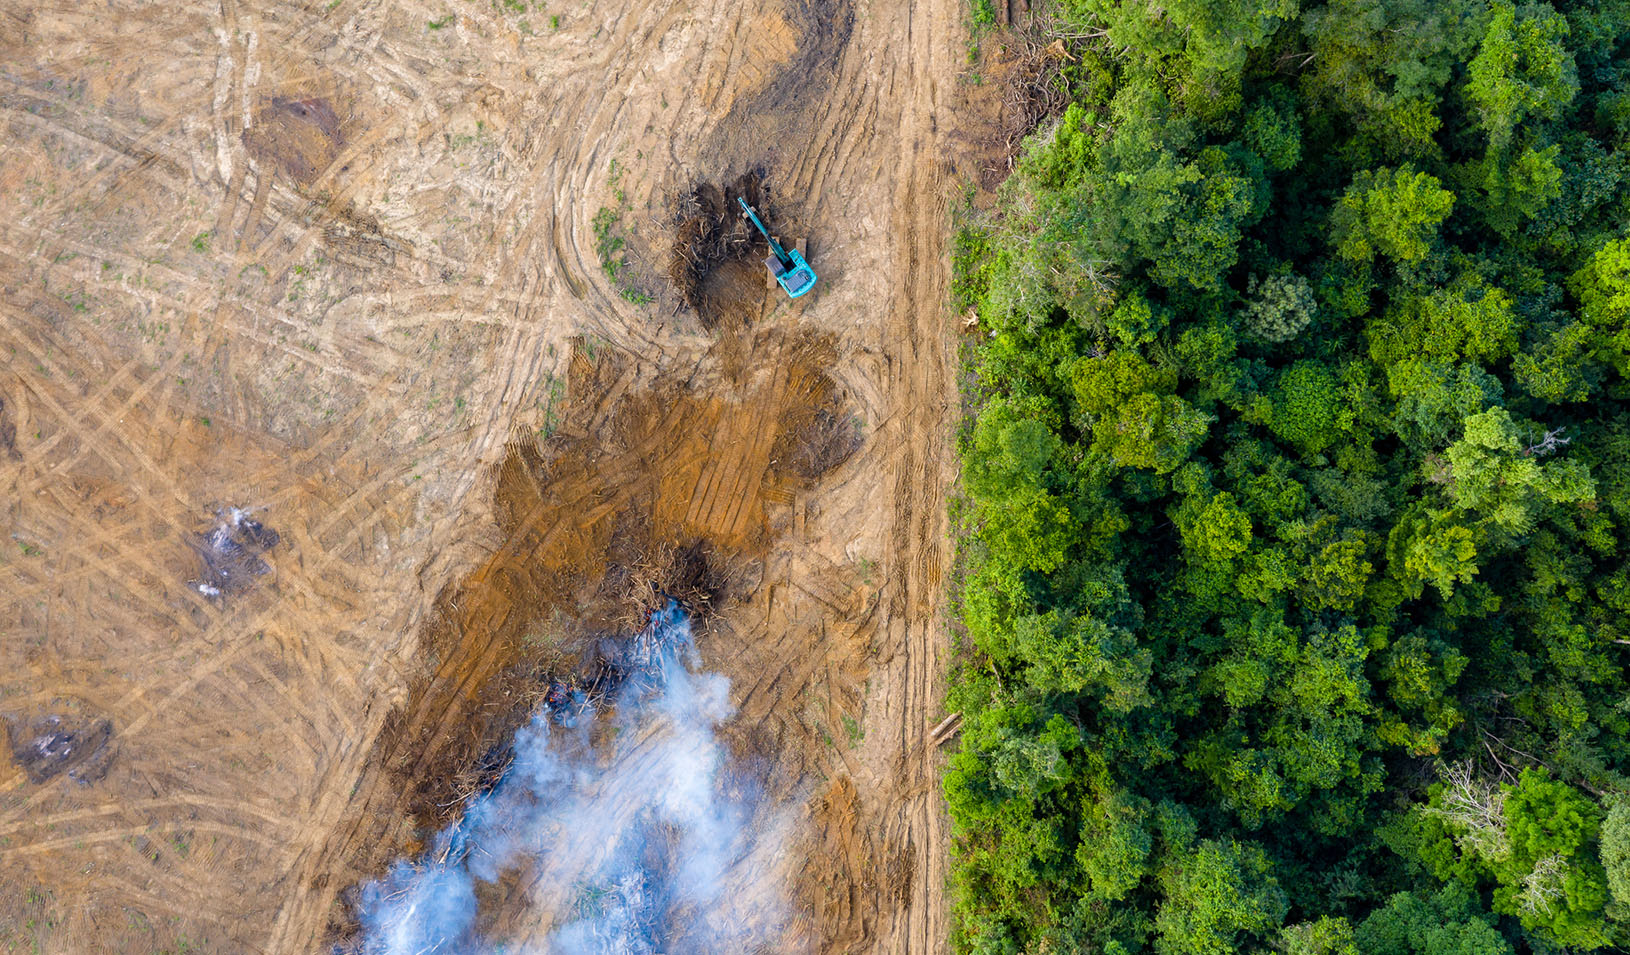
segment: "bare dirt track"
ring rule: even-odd
[[[929,730],[939,719],[946,641],[941,602],[955,394],[951,321],[945,312],[945,213],[960,172],[944,159],[963,43],[958,0],[585,1],[575,6],[337,2],[55,4],[0,0],[0,706],[14,751],[54,726],[73,729],[35,757],[0,762],[0,941],[44,951],[319,952],[347,925],[344,891],[426,836],[441,779],[502,728],[502,694],[525,692],[548,621],[612,628],[616,573],[639,562],[617,542],[707,545],[730,587],[700,645],[705,663],[731,676],[741,748],[772,760],[783,798],[804,806],[791,878],[799,945],[824,952],[930,952],[943,948],[945,824]],[[706,330],[662,277],[680,196],[752,170],[765,173],[780,227],[808,238],[822,287],[796,305],[766,293],[741,304],[744,324]],[[244,586],[214,598],[197,546],[237,506],[278,533]],[[855,453],[800,470],[791,456],[815,425],[858,435]]]

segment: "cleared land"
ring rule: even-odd
[[[942,606],[955,358],[945,299],[945,213],[961,171],[946,164],[963,44],[957,1],[600,3],[570,7],[335,3],[54,5],[24,1],[0,14],[0,690],[0,709],[18,757],[0,766],[0,939],[47,951],[316,951],[349,930],[346,890],[422,840],[487,768],[481,762],[546,676],[580,665],[592,641],[624,624],[639,573],[672,573],[677,550],[704,553],[717,610],[699,641],[706,664],[732,677],[740,751],[768,761],[782,801],[803,808],[789,877],[801,913],[788,945],[825,951],[938,951],[945,936],[945,824],[929,730],[938,720],[947,641]],[[765,176],[779,227],[808,239],[823,286],[793,306],[736,264],[715,269],[713,300],[730,306],[710,330],[664,278],[683,196],[753,171]],[[232,507],[246,508],[277,540],[233,531],[207,548]]]

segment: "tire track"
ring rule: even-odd
[[[56,177],[36,208],[0,194],[0,252],[13,258],[0,280],[0,342],[18,349],[6,406],[19,425],[19,466],[0,461],[0,486],[16,490],[0,521],[49,536],[44,561],[5,568],[8,605],[66,640],[65,660],[12,668],[40,687],[5,698],[42,706],[67,693],[117,717],[125,747],[102,789],[26,788],[19,774],[0,774],[0,827],[29,835],[28,868],[83,902],[73,938],[91,938],[117,904],[218,922],[240,950],[314,951],[347,868],[343,847],[375,830],[366,815],[391,795],[366,767],[390,705],[421,661],[414,634],[441,586],[481,560],[484,471],[564,366],[568,338],[592,333],[655,368],[697,368],[706,348],[690,321],[622,301],[595,256],[591,216],[609,201],[608,161],[628,168],[629,229],[641,256],[661,249],[666,189],[712,171],[714,162],[773,152],[782,190],[810,195],[797,217],[820,237],[825,298],[763,321],[843,331],[860,317],[893,355],[887,374],[837,369],[834,378],[879,381],[863,402],[872,444],[829,480],[834,494],[871,498],[870,508],[847,513],[824,496],[805,552],[787,551],[769,580],[777,625],[739,628],[763,668],[747,699],[811,773],[822,771],[820,732],[847,718],[865,724],[865,744],[829,756],[852,790],[843,858],[883,873],[896,857],[917,860],[909,897],[873,899],[851,882],[845,902],[823,909],[858,950],[935,950],[935,757],[912,743],[936,694],[939,449],[898,450],[940,427],[949,375],[932,361],[940,287],[932,274],[898,290],[878,275],[938,269],[928,82],[956,56],[954,4],[876,3],[810,82],[809,130],[746,144],[725,115],[779,82],[780,46],[753,48],[756,32],[799,20],[778,5],[591,2],[549,34],[522,37],[502,11],[466,10],[443,32],[424,27],[441,9],[349,0],[329,14],[318,4],[184,4],[161,17],[116,0],[107,15],[52,28],[24,61],[31,74],[85,74],[108,89],[79,108],[50,95],[51,124],[4,119],[25,141],[70,143],[83,164]],[[231,487],[270,506],[284,534],[274,587],[225,608],[145,584],[174,571],[164,553]],[[313,95],[348,102],[346,145],[300,189],[248,153],[241,135],[266,97]],[[354,205],[399,239],[394,265],[332,273],[317,353],[296,344],[314,313],[274,300],[292,268],[328,248],[324,219]],[[704,472],[707,448],[667,451],[648,434],[602,466],[620,492],[573,499],[585,522],[652,488],[631,475]],[[89,285],[105,314],[178,324],[162,351],[50,303],[19,304],[26,287]],[[753,525],[764,474],[745,462],[715,462],[715,495],[686,502],[705,523]],[[151,839],[219,826],[220,849],[154,861],[131,846],[101,857],[75,848],[73,828],[107,851],[139,817]],[[218,434],[253,437],[262,426],[284,428],[252,454],[179,426],[213,414]],[[97,471],[127,504],[95,510],[69,484]],[[483,121],[495,144],[475,162],[442,144]],[[902,583],[863,584],[853,562],[864,552]],[[201,256],[175,248],[213,222],[216,252]],[[764,404],[799,384],[783,369],[768,369]],[[54,172],[45,158],[26,171],[0,156],[0,181]],[[764,511],[811,508],[782,490],[762,495]],[[312,394],[329,396],[330,418],[289,410]],[[851,554],[832,526],[848,520],[863,537]],[[456,393],[470,405],[461,415],[425,407]],[[93,286],[100,260],[132,278]],[[267,269],[266,282],[234,282],[251,261]],[[208,885],[196,906],[177,899],[190,882]],[[625,388],[634,401],[651,373],[641,367]],[[81,880],[72,868],[95,858],[98,875]],[[231,792],[253,787],[254,799],[233,807]],[[780,628],[784,611],[806,619],[800,628]],[[747,414],[732,429],[773,426]],[[840,362],[876,362],[845,347]],[[807,714],[795,699],[818,685]]]

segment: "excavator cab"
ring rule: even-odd
[[[764,261],[772,276],[790,298],[797,298],[808,293],[816,285],[817,275],[797,249],[788,250],[783,248],[770,233],[752,208],[743,197],[737,197],[744,214],[766,239],[772,252]]]

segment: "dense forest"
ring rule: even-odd
[[[955,248],[957,307],[976,311],[978,338],[969,350],[957,607],[964,632],[951,701],[966,727],[945,779],[955,834],[956,945],[965,952],[1353,955],[1488,955],[1630,949],[1630,316],[1630,3],[1455,0],[1061,0],[1052,29],[1068,41],[1068,109],[1034,132],[991,209],[967,211]]]

